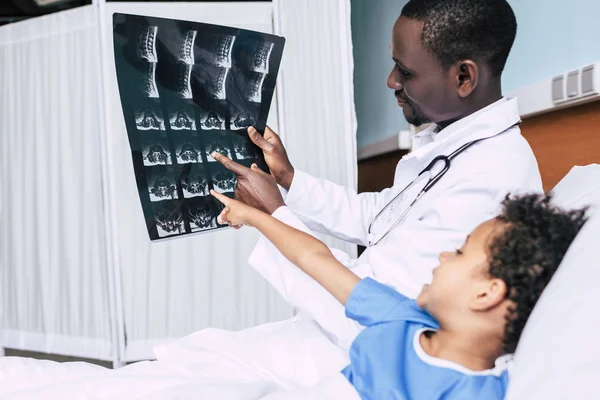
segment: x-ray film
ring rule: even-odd
[[[256,163],[262,170],[269,172],[262,153],[247,136],[247,127],[254,126],[260,133],[264,131],[274,92],[285,41],[283,37],[230,27],[170,19],[115,13],[113,17],[114,49],[118,85],[132,157],[138,192],[150,239],[155,240],[211,231],[227,227],[217,223],[217,217],[223,206],[209,194],[211,189],[230,197],[234,196],[237,177],[209,156],[213,152],[218,152],[246,166]]]

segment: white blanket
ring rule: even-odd
[[[253,400],[257,399],[280,400],[307,399],[353,399],[358,398],[353,388],[341,374],[333,375],[311,387],[296,387],[287,389],[267,380],[251,379],[251,374],[244,373],[237,375],[240,371],[225,371],[216,365],[212,368],[203,361],[193,363],[161,361],[143,362],[130,365],[118,370],[112,370],[85,363],[60,363],[24,358],[6,357],[0,359],[0,398],[7,399],[183,399]],[[199,370],[204,370],[203,374],[198,374]],[[211,374],[204,373],[210,370]]]

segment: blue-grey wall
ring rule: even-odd
[[[509,58],[503,77],[504,91],[508,93],[514,90],[553,76],[600,60],[600,0],[508,0],[517,15],[518,32],[514,47]]]
[[[386,86],[387,77],[393,66],[390,49],[390,43],[392,27],[407,0],[351,0],[351,13],[352,35],[354,49],[355,77],[355,102],[358,126],[357,141],[358,147],[387,138],[408,127],[401,110],[398,106],[393,95],[393,91]]]
[[[516,14],[519,28],[514,48],[509,58],[503,78],[504,92],[508,93],[516,89],[593,62],[600,61],[600,0],[509,0]],[[358,127],[358,147],[387,138],[407,128],[402,112],[395,102],[392,91],[386,87],[387,76],[393,65],[389,48],[392,26],[407,0],[351,0],[352,12],[352,35],[354,47],[355,77],[355,98]]]

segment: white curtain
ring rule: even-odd
[[[97,80],[99,72],[96,19],[91,6],[0,27],[0,202],[2,206],[0,222],[0,248],[1,342],[5,347],[111,360],[112,354],[101,179],[99,98]]]
[[[353,87],[353,64],[350,19],[350,0],[274,0],[276,32],[286,38],[286,44],[280,77],[280,94],[279,98],[281,134],[293,165],[315,176],[328,179],[336,183],[356,189],[357,181],[356,122]],[[329,238],[322,238],[331,246],[356,256],[357,246]]]
[[[116,240],[118,244],[118,265],[122,279],[123,308],[127,342],[124,356],[127,361],[152,357],[151,346],[166,340],[172,340],[206,327],[214,327],[235,330],[289,317],[292,310],[263,278],[246,264],[258,236],[252,229],[211,233],[153,243],[149,240],[139,200],[115,75],[111,29],[113,11],[190,20],[246,28],[269,33],[273,32],[272,7],[270,3],[182,3],[178,4],[122,3],[108,3],[106,13],[107,40],[105,44],[105,67],[107,71],[108,127],[110,138],[109,160],[113,184]],[[277,106],[273,104],[269,123],[277,126]]]

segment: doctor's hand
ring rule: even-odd
[[[294,175],[294,169],[290,162],[286,151],[278,135],[267,126],[263,137],[254,127],[248,127],[248,134],[250,138],[263,152],[265,160],[269,168],[277,183],[287,190],[290,188]]]
[[[226,168],[237,175],[237,183],[235,189],[235,199],[264,212],[270,215],[277,209],[285,204],[274,177],[264,172],[254,164],[248,168],[233,161],[220,153],[215,152],[210,155]]]

